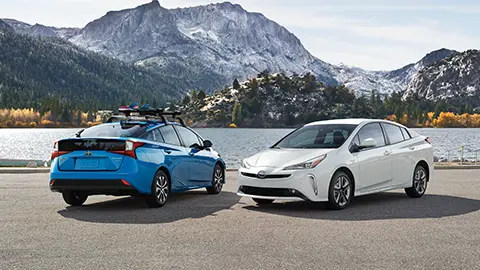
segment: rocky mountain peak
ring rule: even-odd
[[[478,97],[480,96],[480,51],[476,50],[468,50],[461,53],[455,53],[451,56],[427,66],[417,73],[409,84],[406,90],[405,97],[416,96],[434,100],[449,98],[464,99],[464,102],[471,103],[473,102],[476,106],[480,105]]]
[[[425,56],[418,62],[420,62],[425,66],[427,66],[434,63],[451,56],[452,55],[458,53],[457,51],[451,50],[445,48],[441,48],[441,49],[436,50],[429,53]]]

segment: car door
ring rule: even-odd
[[[406,139],[401,127],[393,124],[381,123],[384,129],[391,147],[392,155],[391,153],[392,171],[392,186],[404,186],[411,181],[415,164],[414,158],[412,157],[413,151],[415,147],[409,137]]]
[[[356,182],[356,189],[359,194],[372,192],[381,189],[390,184],[392,180],[391,169],[391,162],[390,158],[391,150],[387,143],[384,133],[379,123],[370,123],[361,128],[354,139],[354,143],[358,145],[363,141],[367,139],[374,139],[376,142],[376,147],[361,149],[357,152],[352,154],[356,157],[359,178]]]
[[[199,185],[203,184],[210,183],[212,179],[214,162],[211,156],[211,152],[207,149],[203,149],[203,143],[199,138],[196,133],[185,127],[179,126],[174,127],[177,131],[183,142],[184,146],[188,148],[189,153],[192,160],[190,168],[190,182],[195,185]]]
[[[155,139],[157,142],[166,144],[169,148],[160,149],[158,150],[163,152],[160,154],[165,156],[165,164],[169,167],[171,171],[172,183],[172,190],[182,190],[188,188],[189,184],[189,178],[190,170],[189,172],[191,158],[189,153],[186,149],[182,144],[173,126],[171,125],[167,125],[159,128],[154,131]]]

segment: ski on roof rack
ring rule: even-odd
[[[184,120],[179,116],[183,113],[179,111],[169,111],[163,108],[153,108],[146,104],[140,107],[136,102],[128,106],[121,106],[118,111],[120,113],[109,118],[107,122],[112,122],[116,120],[121,120],[122,123],[126,123],[126,121],[131,121],[141,123],[145,123],[145,121],[141,121],[144,119],[148,123],[162,122],[167,125],[169,122],[166,116],[170,116],[179,122],[183,126],[187,126]]]

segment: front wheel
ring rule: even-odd
[[[79,206],[84,204],[88,197],[88,195],[78,192],[73,191],[69,191],[67,192],[63,192],[62,195],[65,202],[70,205],[75,206]]]
[[[158,208],[164,206],[166,203],[170,194],[170,180],[167,174],[162,171],[158,171],[155,175],[154,179],[152,183],[152,188],[151,195],[148,196],[146,201],[149,207],[154,208]]]
[[[423,196],[425,194],[427,186],[428,179],[427,174],[427,172],[424,167],[420,166],[417,166],[414,171],[413,180],[413,186],[404,190],[409,197],[414,198],[419,198]]]
[[[335,173],[331,181],[329,188],[329,195],[327,204],[327,208],[331,210],[340,210],[345,208],[351,203],[353,196],[353,186],[352,179],[345,173],[340,171]]]
[[[225,181],[225,172],[223,168],[218,164],[216,164],[214,170],[214,172],[212,178],[212,185],[211,187],[207,187],[206,189],[209,194],[218,194],[222,191],[223,185]]]

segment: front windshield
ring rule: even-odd
[[[305,126],[293,132],[274,145],[273,148],[337,148],[341,146],[351,134],[358,125],[338,124],[326,124],[324,125],[319,125]]]

